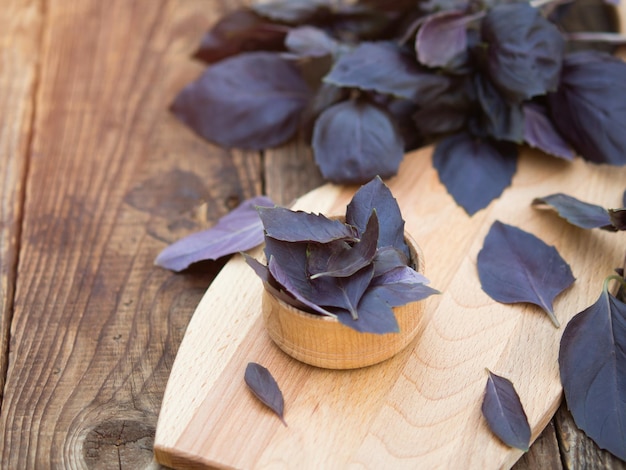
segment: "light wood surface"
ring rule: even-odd
[[[378,365],[353,371],[328,371],[298,363],[277,349],[266,336],[260,317],[262,286],[240,257],[230,261],[211,286],[192,318],[169,379],[157,429],[155,450],[160,461],[168,465],[207,464],[240,468],[261,468],[272,465],[300,468],[344,468],[350,465],[365,468],[494,468],[511,466],[522,454],[501,444],[488,430],[479,410],[488,368],[514,381],[536,438],[560,405],[561,390],[556,359],[562,329],[555,329],[542,311],[533,306],[497,304],[481,290],[474,261],[487,231],[496,218],[533,233],[556,247],[572,267],[577,283],[555,301],[555,312],[562,324],[597,298],[604,278],[624,260],[622,234],[578,230],[551,214],[529,207],[533,198],[561,191],[607,207],[619,205],[626,178],[626,170],[587,164],[580,160],[570,164],[526,149],[511,187],[486,209],[469,218],[444,191],[431,164],[429,148],[407,156],[399,176],[388,182],[401,207],[410,233],[423,248],[432,285],[444,293],[425,302],[427,325],[414,344],[398,356]],[[252,397],[243,382],[243,372],[248,361],[258,362],[269,368],[284,392],[286,427]],[[354,189],[327,185],[298,200],[295,208],[332,214],[345,207]]]

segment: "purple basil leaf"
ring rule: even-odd
[[[558,28],[542,16],[538,10],[527,3],[498,4],[489,10],[482,22],[482,38],[488,45],[487,53],[488,57],[487,69],[493,82],[509,101],[520,101],[555,90],[559,84],[559,78],[564,48],[564,40]]]
[[[622,207],[625,207],[626,209],[626,190],[625,190],[622,196]]]
[[[256,13],[273,21],[282,22],[292,24],[300,24],[311,20],[319,11],[329,4],[329,2],[308,0],[275,0],[270,2],[257,3],[251,7]]]
[[[392,246],[385,246],[387,247],[382,247],[377,250],[373,263],[374,267],[374,276],[375,278],[396,268],[408,266],[409,259],[405,253]]]
[[[621,209],[609,209],[608,211],[612,227],[618,231],[622,231],[626,230],[626,207]]]
[[[505,100],[487,77],[480,74],[475,74],[473,82],[476,98],[480,107],[480,111],[477,124],[480,128],[480,134],[492,137],[497,140],[504,140],[518,143],[522,143],[524,131],[524,116],[521,106],[516,103],[510,103]]]
[[[426,103],[423,104],[413,117],[417,129],[424,135],[432,135],[456,132],[465,127],[470,109],[471,105],[470,98],[470,89],[473,86],[467,78],[456,78],[450,82],[451,86],[446,92],[431,99]]]
[[[268,369],[254,362],[249,362],[245,371],[244,378],[245,382],[254,395],[264,404],[272,410],[281,420],[286,427],[287,425],[284,418],[284,399],[281,391],[277,383],[271,374]]]
[[[321,214],[314,214],[301,211],[294,211],[280,207],[259,207],[258,212],[267,236],[286,242],[307,242],[326,243],[336,240],[354,240],[356,235],[352,227],[336,219],[330,219]]]
[[[597,52],[587,51],[568,55],[564,60],[561,83],[557,92],[547,95],[553,123],[582,157],[593,162],[620,165],[626,164],[626,102],[626,64],[620,59]]]
[[[351,246],[345,243],[343,250],[336,250],[329,256],[327,264],[324,271],[318,272],[312,272],[310,269],[311,264],[309,262],[309,271],[312,275],[311,280],[322,276],[341,277],[347,277],[352,275],[361,269],[371,264],[376,254],[379,231],[379,223],[376,211],[373,211],[367,226],[361,237],[360,241]]]
[[[269,258],[268,268],[273,277],[285,290],[288,293],[296,299],[299,303],[303,304],[315,312],[328,316],[333,316],[335,315],[318,305],[315,301],[311,300],[313,290],[307,280],[303,280],[300,278],[292,278],[287,271],[282,268],[276,261],[274,257]]]
[[[438,172],[441,181],[458,204],[470,215],[487,206],[493,199],[497,198],[510,183],[517,166],[517,146],[512,143],[491,141],[477,138],[467,133],[460,133],[444,138],[438,143],[433,156],[433,163]]]
[[[211,66],[195,81],[182,90],[173,103],[172,110],[177,117],[201,136],[224,147],[236,147],[256,150],[278,145],[292,137],[298,128],[299,117],[306,105],[311,93],[297,67],[276,53],[262,52],[251,52],[229,58]]]
[[[288,50],[297,57],[323,57],[329,55],[333,55],[338,52],[339,44],[324,31],[318,28],[310,26],[302,26],[290,30],[285,39],[285,45]]]
[[[408,259],[410,256],[408,247],[404,239],[404,221],[398,203],[380,177],[375,177],[371,181],[359,188],[348,205],[346,211],[346,222],[357,228],[359,235],[364,232],[372,212],[376,211],[378,217],[380,230],[378,237],[378,248],[390,246],[400,250]]]
[[[277,51],[284,49],[285,31],[266,21],[247,8],[240,8],[222,17],[202,39],[200,46],[194,57],[209,63],[213,63],[242,52],[258,50]]]
[[[353,318],[357,319],[360,315],[360,302],[363,296],[366,292],[369,286],[373,276],[373,266],[370,265],[365,267],[351,276],[343,278],[328,278],[337,288],[340,295],[335,295],[331,302],[327,305],[342,308],[349,311]],[[321,304],[326,305],[330,300],[317,299]],[[322,278],[311,282],[315,283],[320,281],[323,283],[326,278]],[[329,291],[328,289],[320,290],[325,293]]]
[[[530,444],[531,432],[527,417],[517,393],[512,383],[507,379],[499,376],[489,371],[489,375],[482,405],[482,413],[493,433],[508,446],[527,451]]]
[[[506,303],[528,302],[539,306],[546,312],[557,328],[559,324],[554,314],[552,303],[555,297],[570,286],[575,280],[570,267],[559,254],[555,247],[548,245],[535,236],[516,227],[495,221],[492,225],[477,259],[477,266],[482,288],[490,297],[499,302]]]
[[[272,276],[267,266],[264,265],[257,260],[246,253],[242,253],[246,262],[262,280],[264,287],[271,295],[298,309],[304,310],[308,309],[308,306],[300,302],[287,292],[281,289],[281,287]]]
[[[445,67],[452,62],[460,55],[465,53],[467,46],[467,24],[472,18],[457,10],[449,10],[436,13],[428,17],[421,26],[416,36],[415,48],[419,62],[430,67]]]
[[[412,56],[406,53],[394,42],[382,41],[378,42],[363,42],[353,50],[340,56],[329,73],[323,80],[341,87],[348,87],[377,92],[415,101],[419,103],[427,102],[430,97],[438,95],[448,89],[450,79],[444,75],[436,73],[420,67]]]
[[[350,101],[336,104],[328,108],[320,115],[315,124],[312,144],[316,162],[325,178],[336,183],[360,183],[370,180],[373,176],[389,177],[395,174],[404,155],[404,144],[397,128],[386,111],[364,101]]]
[[[362,298],[358,306],[359,318],[355,319],[347,312],[337,312],[337,319],[343,324],[357,331],[377,334],[394,333],[399,332],[399,327],[394,313],[390,305],[374,293],[368,290]]]
[[[235,209],[220,219],[214,227],[194,233],[175,242],[164,249],[157,257],[155,261],[156,265],[175,271],[182,271],[195,262],[207,260],[215,260],[224,256],[251,249],[263,242],[263,227],[257,212],[256,206],[273,206],[274,204],[270,199],[264,196],[260,196],[246,200]]]
[[[605,288],[595,303],[577,315],[567,324],[560,343],[559,364],[561,378],[568,407],[572,414],[577,426],[581,429],[600,447],[609,451],[621,459],[626,461],[626,360],[626,304],[611,295]]]
[[[273,257],[281,267],[294,282],[308,283],[308,277],[306,273],[307,249],[307,243],[301,243],[283,242],[269,237],[265,237],[265,243],[264,252],[267,260]]]
[[[527,103],[522,106],[524,114],[524,141],[529,145],[551,155],[569,160],[573,160],[575,155],[570,145],[564,139],[554,125],[544,108],[534,104]]]
[[[369,290],[370,290],[393,307],[401,306],[413,302],[419,301],[439,292],[427,285],[430,281],[424,276],[407,266],[397,268],[382,275],[374,279]]]
[[[610,216],[608,211],[604,208],[598,205],[587,203],[565,194],[559,193],[543,197],[534,199],[531,205],[538,206],[546,205],[556,210],[560,216],[564,218],[570,223],[578,227],[586,229],[612,227]]]

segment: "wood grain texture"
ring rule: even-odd
[[[454,204],[437,179],[427,149],[408,156],[398,176],[389,182],[403,209],[408,231],[420,242],[426,258],[426,270],[434,285],[445,292],[440,298],[426,301],[428,324],[413,348],[382,364],[357,371],[330,372],[299,364],[282,354],[269,340],[259,319],[261,284],[240,259],[233,259],[214,282],[195,313],[173,369],[161,414],[154,447],[160,460],[168,465],[215,464],[244,468],[280,465],[307,468],[343,468],[347,465],[376,468],[491,468],[511,466],[522,453],[505,447],[486,429],[479,406],[485,384],[485,366],[511,379],[520,394],[536,438],[556,410],[562,397],[556,362],[560,334],[534,306],[503,306],[492,301],[481,291],[475,271],[475,257],[494,218],[526,228],[557,247],[578,276],[578,282],[554,304],[562,324],[597,296],[597,288],[612,265],[623,257],[622,248],[613,234],[581,231],[530,207],[530,201],[539,195],[561,190],[605,205],[620,197],[626,170],[585,164],[580,160],[570,164],[526,151],[511,187],[487,209],[469,218]],[[271,370],[285,393],[287,429],[250,397],[240,379],[247,361],[260,362]],[[299,209],[332,213],[345,206],[354,188],[326,186],[298,200]],[[219,313],[225,310],[237,313],[236,320]]]
[[[175,275],[152,265],[154,257],[167,243],[210,224],[243,199],[261,192],[259,154],[232,154],[200,141],[166,112],[176,92],[203,69],[201,65],[188,60],[205,29],[222,12],[226,2],[209,1],[45,0],[45,33],[37,49],[42,55],[25,202],[8,374],[0,422],[0,459],[3,468],[143,468],[153,464],[152,441],[162,394],[175,353],[193,309],[221,264],[211,262],[195,275]],[[21,81],[2,70],[0,100],[14,99],[12,124],[0,130],[2,151],[24,153],[30,109],[15,100],[27,100],[33,81],[32,61],[38,60],[29,50],[13,52],[29,61],[13,65],[12,74],[24,73]],[[3,1],[0,26],[24,29],[14,33],[17,40],[36,30],[37,3],[10,1],[8,13]],[[3,205],[17,202],[9,191],[19,191],[19,186],[1,186]],[[18,177],[21,170],[1,170],[1,178]],[[16,219],[5,205],[1,216]],[[1,66],[8,62],[4,48]]]
[[[16,271],[18,255],[23,196],[28,161],[32,122],[37,84],[38,61],[40,56],[39,45],[41,39],[42,21],[41,0],[28,1],[6,0],[0,9],[0,111],[3,118],[0,127],[0,403],[1,405],[8,362],[8,343],[12,318]]]

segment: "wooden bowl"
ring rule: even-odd
[[[348,369],[364,367],[378,363],[395,355],[407,346],[415,337],[420,329],[422,317],[423,302],[414,302],[394,309],[400,332],[383,334],[363,333],[354,330],[342,324],[337,319],[305,312],[286,303],[264,290],[262,304],[263,316],[267,332],[276,345],[286,353],[299,361],[318,367],[333,369]],[[419,273],[424,273],[424,258],[421,249],[411,237],[405,233],[405,239],[409,247],[413,264]]]

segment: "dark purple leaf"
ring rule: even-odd
[[[307,243],[299,243],[283,242],[269,237],[265,237],[265,245],[264,250],[266,259],[275,258],[277,262],[287,273],[293,282],[299,282],[303,283],[308,282],[308,277],[306,273]]]
[[[331,37],[324,31],[318,28],[310,26],[302,26],[290,30],[285,39],[285,45],[287,49],[297,57],[323,57],[329,55],[333,55],[338,52],[339,44]]]
[[[560,374],[568,407],[572,414],[577,426],[585,432],[600,447],[609,451],[621,459],[626,461],[626,304],[612,296],[606,287],[595,303],[574,317],[566,327],[561,340],[559,359]]]
[[[618,231],[622,231],[626,230],[626,207],[621,209],[609,209],[608,211],[612,227]]]
[[[478,135],[484,135],[499,140],[504,140],[519,143],[523,142],[524,128],[524,116],[521,106],[517,103],[510,103],[505,100],[487,77],[480,74],[475,74],[473,82],[476,97],[480,110],[476,124],[479,128],[479,132],[474,132]]]
[[[309,98],[311,92],[296,66],[275,53],[263,52],[241,54],[224,60],[210,67],[199,78],[181,91],[172,106],[173,113],[182,121],[203,137],[224,147],[236,147],[256,150],[278,145],[292,137],[298,127],[299,117]]]
[[[405,253],[391,246],[385,246],[387,247],[382,247],[377,250],[373,263],[375,271],[374,272],[374,277],[380,276],[396,268],[408,266],[409,262],[409,259]]]
[[[488,45],[487,53],[488,57],[487,69],[493,82],[509,101],[520,101],[555,90],[558,86],[564,48],[564,40],[558,28],[542,16],[538,10],[527,3],[498,4],[489,10],[482,23],[482,38]]]
[[[377,244],[379,233],[379,223],[376,211],[373,211],[367,226],[361,237],[360,241],[351,246],[347,244],[340,245],[344,249],[334,250],[331,254],[323,271],[311,271],[311,264],[309,261],[309,270],[312,280],[323,276],[340,277],[348,277],[372,263],[377,250]],[[308,256],[310,261],[311,255]]]
[[[377,334],[394,333],[399,332],[399,327],[394,313],[390,305],[374,293],[368,291],[362,298],[358,307],[359,315],[358,319],[354,319],[348,312],[336,312],[339,322],[357,331]]]
[[[625,207],[626,209],[626,190],[625,190],[622,196],[622,207]]]
[[[493,433],[508,446],[527,451],[530,444],[531,432],[527,417],[517,393],[512,383],[507,379],[499,376],[489,371],[489,375],[482,405],[482,413]]]
[[[360,183],[370,180],[373,176],[389,177],[395,174],[404,155],[404,144],[397,128],[387,113],[378,107],[363,101],[354,101],[350,100],[333,105],[324,111],[317,120],[315,125],[312,144],[316,161],[324,178],[337,183]]]
[[[245,382],[254,395],[264,404],[272,410],[281,420],[286,427],[287,425],[284,418],[284,399],[281,391],[278,385],[268,369],[254,362],[249,362],[245,371],[244,378]]]
[[[357,88],[412,100],[418,103],[428,102],[429,98],[440,94],[449,88],[450,79],[444,75],[436,73],[420,67],[412,56],[406,53],[396,44],[391,42],[383,41],[379,42],[366,42],[362,43],[349,53],[342,54],[324,80],[337,86]]]
[[[526,302],[536,304],[546,312],[557,328],[559,324],[554,314],[552,303],[555,297],[571,285],[575,280],[569,265],[565,262],[554,247],[546,244],[535,236],[516,227],[496,221],[492,225],[477,258],[477,266],[482,288],[490,297],[499,302],[506,303]]]
[[[356,234],[352,227],[336,219],[330,219],[321,214],[314,214],[301,211],[292,211],[286,208],[278,207],[259,207],[258,212],[267,236],[286,242],[307,242],[326,243],[336,240],[355,240]]]
[[[316,286],[327,285],[322,289],[318,288],[319,291],[329,295],[323,299],[319,297],[317,300],[320,304],[331,307],[337,307],[347,310],[355,320],[361,316],[360,301],[367,290],[373,277],[373,266],[369,265],[362,269],[351,276],[344,278],[321,278],[311,282]],[[334,284],[337,289],[333,291],[327,287]]]
[[[451,86],[446,92],[431,99],[428,102],[423,104],[413,117],[417,129],[424,135],[432,135],[456,132],[462,129],[466,124],[470,110],[471,105],[469,92],[471,87],[470,81],[463,78],[458,78],[450,82]]]
[[[379,221],[380,231],[378,237],[378,248],[390,246],[400,250],[408,260],[410,256],[408,247],[404,239],[404,221],[398,203],[380,177],[376,177],[358,190],[353,197],[346,210],[346,222],[357,228],[359,234],[363,233],[373,211],[376,211]]]
[[[514,143],[484,140],[474,137],[467,133],[460,133],[444,138],[438,143],[433,156],[433,163],[438,172],[441,181],[458,204],[470,215],[487,206],[493,199],[497,198],[510,183],[517,166],[517,147]]]
[[[565,141],[548,116],[547,112],[544,108],[534,104],[527,103],[522,106],[524,114],[524,141],[529,145],[551,155],[569,160],[573,160],[575,155],[570,145]]]
[[[322,315],[335,317],[335,315],[317,304],[314,300],[310,300],[314,291],[306,279],[299,278],[292,278],[276,261],[274,257],[270,257],[268,265],[269,271],[275,280],[292,296],[301,304],[305,305],[310,309]]]
[[[195,262],[207,260],[215,260],[224,256],[251,249],[263,242],[263,227],[257,212],[257,206],[273,206],[274,204],[270,199],[264,196],[260,196],[246,200],[242,204],[218,221],[216,225],[209,229],[198,232],[181,239],[164,249],[157,257],[155,261],[156,265],[175,271],[180,271],[185,269]]]
[[[390,306],[395,307],[422,300],[434,294],[439,294],[437,290],[432,288],[427,285],[430,281],[424,276],[408,266],[403,266],[390,271],[374,279],[369,290],[388,303]]]
[[[626,164],[626,97],[626,64],[620,59],[601,53],[587,51],[568,55],[564,60],[561,83],[557,92],[547,95],[553,123],[583,158],[594,162],[621,165]]]
[[[587,229],[612,227],[611,220],[608,211],[604,208],[598,205],[587,203],[565,194],[558,193],[551,195],[534,199],[531,205],[540,207],[546,205],[551,207],[557,211],[559,215],[575,226]]]
[[[259,50],[272,51],[283,50],[286,32],[286,28],[281,28],[266,21],[247,8],[240,8],[222,17],[203,38],[195,57],[209,63],[213,63],[242,52]]]
[[[273,277],[270,272],[267,266],[264,265],[254,258],[244,253],[242,253],[246,262],[262,280],[264,287],[268,292],[276,298],[301,310],[307,310],[308,306],[300,302],[287,292],[281,289],[281,287]]]
[[[467,43],[467,23],[478,17],[475,15],[469,16],[458,10],[448,10],[433,14],[426,19],[418,31],[416,38],[415,47],[418,59],[421,63],[430,67],[445,67],[452,62],[460,55],[466,53]]]

